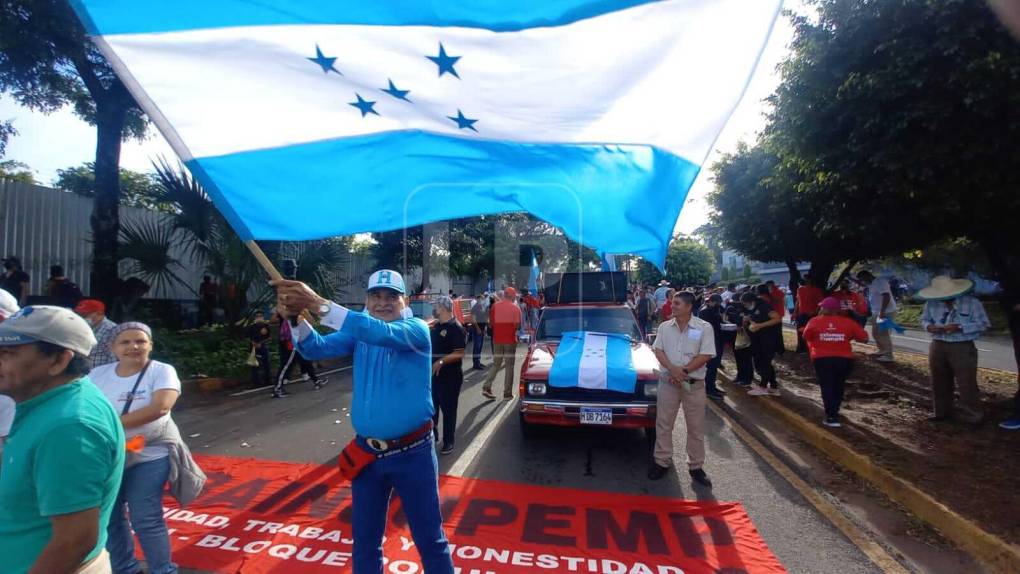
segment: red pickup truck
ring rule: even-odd
[[[649,439],[654,440],[657,390],[658,386],[658,363],[649,344],[643,339],[634,314],[625,304],[593,296],[594,302],[572,301],[550,296],[547,289],[547,301],[560,301],[548,305],[542,310],[535,336],[521,368],[519,421],[522,432],[529,435],[536,425],[577,426],[596,426],[644,429]],[[620,392],[604,389],[551,387],[548,383],[549,375],[563,333],[573,331],[624,334],[631,338],[632,364],[637,373],[637,381],[633,392]]]

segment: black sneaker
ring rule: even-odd
[[[314,386],[315,390],[318,390],[322,388],[328,383],[328,379],[316,379],[314,382]]]
[[[712,488],[712,483],[703,469],[694,469],[689,471],[689,474],[692,479],[699,484],[707,488]]]
[[[706,393],[706,396],[711,399],[720,401],[724,399],[725,395],[725,393],[719,392],[715,392],[713,393]]]
[[[666,467],[659,466],[657,463],[653,463],[649,469],[647,475],[648,479],[653,480],[660,480],[668,473],[670,469]]]
[[[838,417],[826,417],[823,422],[825,426],[833,428],[841,428],[842,426],[839,421]]]
[[[288,398],[291,394],[285,391],[281,391],[279,392],[273,392],[272,394],[272,398],[276,399],[277,398]]]
[[[440,455],[446,455],[451,454],[454,450],[456,446],[452,443],[448,444],[444,443],[440,451]]]

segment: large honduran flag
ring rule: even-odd
[[[133,95],[244,239],[298,240],[400,228],[438,220],[518,210],[531,212],[599,252],[639,254],[660,265],[686,194],[752,74],[780,8],[781,0],[371,0],[72,0],[72,5]]]

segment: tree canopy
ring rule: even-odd
[[[121,204],[128,206],[158,211],[169,212],[174,208],[166,201],[161,198],[161,188],[158,178],[153,174],[147,174],[121,168],[119,172],[120,176]],[[96,192],[94,162],[87,162],[81,165],[59,170],[53,185],[59,189],[87,197],[93,198]]]
[[[91,220],[93,250],[91,283],[97,296],[110,300],[118,289],[119,185],[120,144],[123,138],[145,136],[147,125],[146,118],[102,54],[91,41],[66,0],[13,0],[0,3],[0,93],[8,94],[20,104],[33,110],[48,113],[70,105],[78,116],[98,128],[95,164],[95,195]]]
[[[779,261],[798,259],[822,264],[904,253],[947,239],[969,237],[986,249],[1001,278],[1020,287],[1020,268],[1008,258],[1020,237],[1020,229],[1009,220],[1020,208],[1020,174],[1011,166],[1020,152],[1020,47],[981,0],[813,0],[814,16],[794,16],[795,33],[790,57],[781,65],[782,82],[772,97],[768,125],[755,146],[744,146],[715,165],[714,223],[720,227],[727,245],[757,259]]]

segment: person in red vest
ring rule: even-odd
[[[841,313],[862,325],[866,324],[869,313],[867,301],[862,294],[851,290],[849,279],[845,279],[839,283],[839,288],[831,295],[841,302]]]
[[[798,342],[796,352],[800,353],[807,352],[807,347],[803,337],[803,329],[811,319],[818,314],[819,305],[825,297],[824,291],[813,276],[807,273],[804,277],[804,284],[798,288],[796,295],[796,303],[794,315],[798,331]]]
[[[868,342],[868,334],[858,322],[851,318],[840,314],[842,310],[842,302],[834,297],[828,297],[820,303],[820,315],[813,318],[806,325],[803,335],[809,349],[811,358],[821,389],[825,412],[824,425],[835,428],[841,427],[838,416],[844,393],[845,383],[853,367],[852,341]]]

